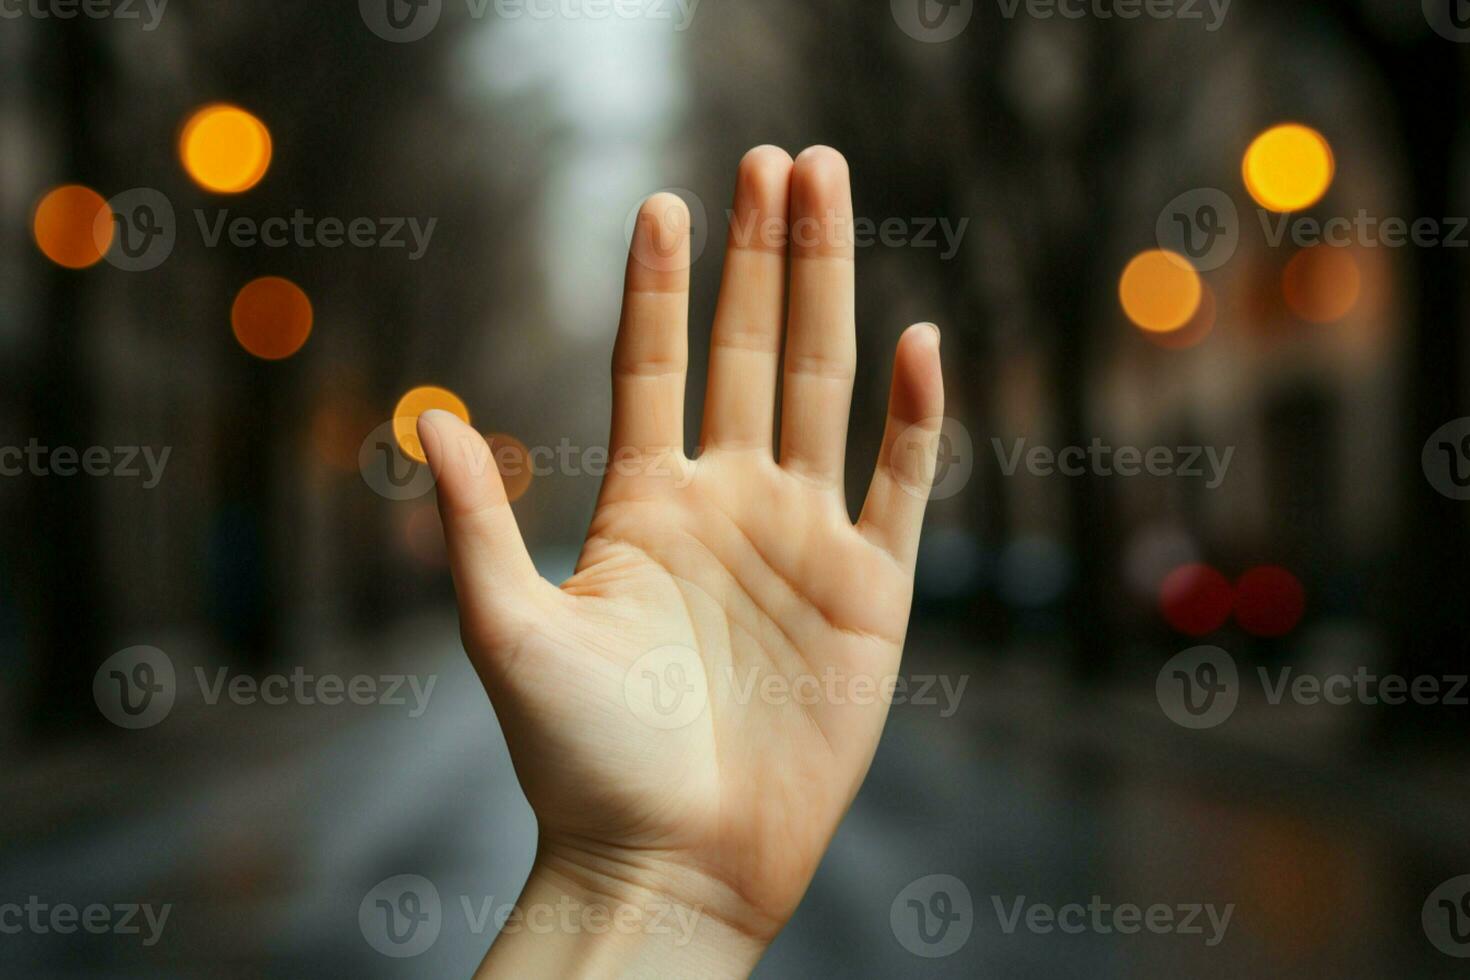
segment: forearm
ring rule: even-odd
[[[592,880],[559,869],[554,861],[539,857],[515,906],[476,974],[476,980],[506,977],[653,977],[732,978],[748,976],[766,948],[765,942],[744,934],[698,907],[674,901],[651,891]]]

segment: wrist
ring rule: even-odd
[[[574,977],[630,976],[747,977],[773,937],[754,934],[744,923],[732,922],[701,900],[685,896],[681,887],[662,888],[664,874],[650,867],[608,869],[606,860],[591,859],[585,852],[549,846],[543,841],[527,883],[476,976],[480,978],[535,975]]]

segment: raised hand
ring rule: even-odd
[[[540,846],[521,907],[558,899],[645,909],[664,903],[698,920],[691,934],[536,935],[506,930],[484,964],[490,973],[744,975],[792,913],[869,766],[886,716],[910,608],[914,560],[943,412],[938,332],[931,324],[910,327],[897,344],[886,434],[861,516],[854,525],[846,509],[842,477],[855,363],[853,218],[847,164],[835,150],[814,146],[796,158],[768,145],[751,150],[741,162],[711,348],[706,410],[697,459],[686,458],[683,426],[689,277],[689,216],[679,198],[659,193],[643,204],[633,236],[614,362],[610,467],[575,575],[557,588],[535,572],[483,437],[446,412],[426,413],[418,430],[434,472],[461,614],[463,639],[504,728],[519,779],[539,821]],[[779,455],[772,449],[779,372],[781,400]]]

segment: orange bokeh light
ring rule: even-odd
[[[1326,324],[1342,319],[1356,307],[1362,290],[1362,277],[1356,261],[1347,249],[1318,245],[1300,251],[1289,261],[1283,272],[1282,287],[1286,303],[1297,316],[1311,323]]]
[[[488,441],[505,489],[508,501],[513,503],[524,495],[532,482],[532,463],[527,446],[514,436],[502,433],[489,435]]]
[[[114,231],[108,202],[98,193],[87,187],[73,184],[60,186],[49,191],[38,203],[33,214],[32,227],[35,242],[42,253],[54,263],[70,269],[82,269],[100,262],[111,245]]]
[[[402,396],[393,412],[393,425],[395,437],[404,454],[421,463],[427,462],[417,431],[417,423],[419,416],[428,411],[438,409],[450,412],[468,424],[470,420],[469,412],[464,402],[453,392],[438,386],[426,385],[413,388]]]
[[[1156,249],[1142,252],[1129,262],[1120,279],[1119,296],[1124,312],[1133,323],[1145,331],[1164,333],[1180,329],[1189,322],[1199,308],[1202,292],[1200,276],[1187,260],[1173,252]]]
[[[1313,205],[1325,195],[1335,176],[1335,160],[1329,142],[1314,129],[1294,122],[1273,127],[1258,135],[1248,148],[1242,161],[1242,176],[1247,189],[1254,200],[1263,207],[1276,212],[1296,211]]]
[[[295,354],[308,339],[313,325],[313,310],[309,299],[302,289],[287,279],[271,276],[259,278],[248,283],[239,291],[232,307],[231,318],[234,335],[243,348],[256,357],[268,360],[280,360]]]
[[[199,109],[184,124],[179,141],[180,156],[187,173],[204,189],[217,193],[234,194],[252,189],[265,175],[272,159],[272,140],[267,127],[251,113],[232,105],[216,104]]]
[[[1180,328],[1167,332],[1142,331],[1143,336],[1149,341],[1159,347],[1171,350],[1181,350],[1197,346],[1209,336],[1215,327],[1217,319],[1217,302],[1214,291],[1208,284],[1201,282],[1201,297],[1195,314]]]

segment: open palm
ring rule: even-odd
[[[914,557],[943,413],[937,330],[912,327],[899,340],[885,441],[861,518],[850,521],[841,484],[855,366],[853,219],[846,162],[830,148],[809,148],[794,162],[783,150],[760,146],[741,162],[712,343],[705,419],[697,461],[685,457],[682,425],[687,353],[689,220],[680,199],[660,193],[644,204],[635,229],[613,366],[614,403],[609,470],[575,575],[557,588],[538,576],[521,540],[503,487],[482,436],[447,413],[426,413],[419,432],[435,474],[468,651],[496,707],[524,790],[539,819],[542,861],[603,890],[614,881],[698,907],[745,934],[769,940],[793,911],[870,763],[888,708],[885,692],[898,667],[910,605]],[[778,372],[782,374],[779,460],[773,451]]]

